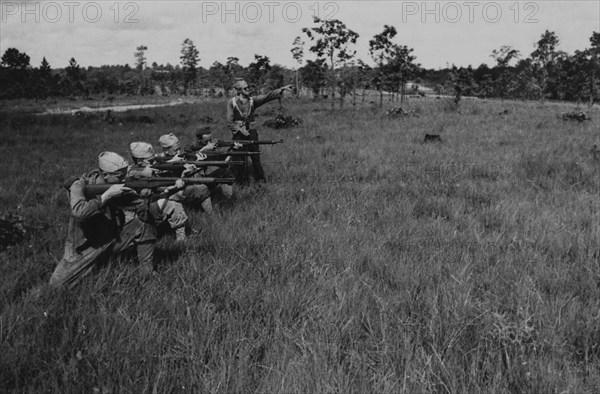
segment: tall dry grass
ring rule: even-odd
[[[132,140],[147,140],[156,144],[161,133],[174,132],[190,143],[200,117],[225,118],[223,101],[117,114],[117,122],[108,124],[99,117],[38,116],[2,113],[0,206],[26,217],[33,227],[31,239],[0,253],[0,385],[5,391],[30,392],[441,392],[596,392],[600,384],[600,298],[598,166],[589,150],[598,139],[598,109],[593,110],[591,122],[571,123],[560,120],[561,106],[506,102],[474,102],[461,104],[460,113],[438,101],[410,102],[420,116],[390,120],[381,108],[366,106],[330,112],[326,103],[287,100],[288,112],[303,119],[301,127],[280,131],[261,128],[261,139],[284,138],[285,144],[262,148],[269,183],[264,187],[237,190],[234,203],[221,203],[213,216],[192,214],[193,235],[185,247],[175,247],[169,237],[159,241],[157,278],[140,282],[134,261],[128,256],[112,259],[98,269],[73,291],[52,292],[44,286],[61,255],[68,214],[66,198],[59,185],[66,178],[93,168],[98,151],[113,150],[123,154]],[[422,144],[424,133],[441,134],[442,144]],[[259,124],[278,110],[273,105],[260,110]],[[217,138],[230,138],[223,121],[215,126]]]

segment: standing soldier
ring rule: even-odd
[[[63,257],[50,278],[50,286],[57,288],[64,286],[74,287],[80,279],[91,271],[97,261],[111,253],[118,253],[135,246],[141,269],[145,275],[153,271],[153,253],[157,238],[156,223],[162,220],[161,207],[165,199],[150,203],[122,184],[114,184],[99,196],[87,198],[85,194],[85,185],[124,182],[128,168],[128,162],[118,154],[111,152],[104,152],[99,155],[98,168],[77,179],[71,179],[65,183],[70,203],[71,216],[69,221],[67,238],[65,242]]]
[[[251,96],[247,82],[241,79],[235,82],[234,87],[236,91],[236,95],[227,102],[227,118],[228,126],[232,133],[234,140],[258,140],[258,133],[255,127],[254,120],[254,114],[255,110],[264,104],[280,98],[285,90],[292,89],[292,85],[287,85],[271,91],[266,94],[257,96]],[[251,158],[253,166],[253,174],[255,182],[259,183],[266,182],[263,168],[261,164],[259,154],[253,154]],[[243,184],[247,182],[243,174],[243,170],[235,169],[236,173],[236,181]],[[248,152],[259,152],[259,147],[256,145],[248,145]]]

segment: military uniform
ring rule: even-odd
[[[169,200],[181,203],[185,206],[196,208],[202,208],[205,212],[210,213],[213,211],[210,191],[208,185],[198,184],[186,185],[184,189],[172,195]],[[177,162],[177,154],[181,153],[181,146],[179,141],[176,136],[171,133],[160,137],[159,142],[163,148],[163,152],[156,155],[158,157],[169,159],[170,162]],[[163,172],[158,176],[164,176],[183,177],[183,173],[169,172]],[[199,174],[200,172],[195,173]]]
[[[157,239],[156,224],[163,218],[158,202],[150,203],[136,195],[125,195],[103,202],[101,196],[89,199],[84,196],[84,185],[106,183],[99,170],[95,170],[75,180],[69,181],[66,185],[70,202],[71,216],[69,222],[63,257],[50,278],[50,286],[57,287],[67,286],[74,287],[82,277],[89,273],[98,261],[112,253],[118,253],[130,248],[136,247],[138,260],[145,274],[153,270],[153,256],[155,243]]]
[[[230,147],[216,147],[211,139],[212,135],[209,128],[202,128],[196,133],[197,143],[191,148],[194,150],[200,155],[204,152],[213,152],[221,154],[223,155],[219,157],[225,158],[225,160],[232,160],[232,157],[226,155],[230,151]],[[222,178],[229,178],[233,176],[232,171],[229,167],[206,167],[201,170],[200,174],[207,177]],[[208,185],[211,195],[214,196],[219,193],[225,198],[229,199],[233,197],[233,188],[231,184],[214,184]]]
[[[266,94],[255,96],[251,96],[245,92],[248,86],[246,82],[242,80],[236,82],[235,87],[238,93],[227,102],[227,118],[228,126],[232,133],[234,140],[259,140],[258,132],[255,127],[254,114],[255,110],[261,106],[273,100],[280,99],[283,91],[286,87],[273,90]],[[253,168],[253,174],[255,182],[262,182],[266,181],[259,153],[251,156]],[[247,183],[247,179],[244,179],[243,168],[235,168],[237,183]],[[246,151],[253,152],[259,152],[259,145],[249,145]]]
[[[152,177],[156,175],[156,171],[151,168],[151,163],[155,157],[153,148],[150,144],[143,142],[134,142],[130,144],[130,149],[134,163],[129,169],[127,175],[127,179],[136,179]],[[181,202],[176,198],[170,195],[163,208],[163,214],[164,222],[158,225],[163,229],[164,223],[168,223],[169,228],[175,231],[177,240],[182,241],[186,239],[185,232],[185,225],[188,221],[188,217]]]

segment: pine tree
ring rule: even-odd
[[[186,38],[183,43],[180,57],[181,61],[186,92],[191,89],[195,88],[195,82],[197,74],[197,65],[199,61],[199,52],[191,39]]]

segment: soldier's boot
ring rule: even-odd
[[[137,245],[137,254],[139,262],[139,269],[142,277],[151,277],[154,273],[154,263],[153,259],[154,253],[154,241],[149,243],[143,243]]]

